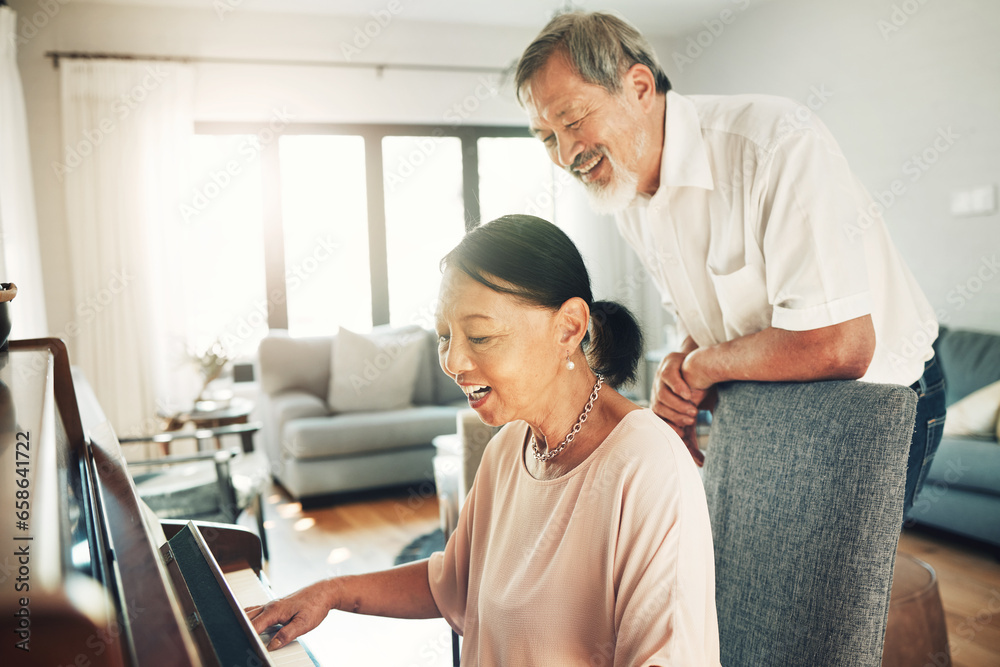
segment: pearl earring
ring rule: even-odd
[[[567,370],[571,371],[575,369],[575,363],[569,358],[570,354],[568,351],[566,357],[567,358],[566,365]]]

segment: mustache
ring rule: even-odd
[[[579,154],[568,169],[572,172],[577,172],[581,166],[598,156],[609,157],[607,152],[603,146],[599,146],[591,150],[580,154]]]

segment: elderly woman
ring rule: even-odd
[[[688,667],[719,664],[712,542],[705,496],[695,464],[676,432],[650,411],[634,405],[613,388],[632,379],[641,353],[640,331],[630,312],[615,303],[593,300],[588,273],[578,250],[562,231],[542,219],[519,215],[502,217],[471,232],[445,257],[437,326],[441,367],[465,390],[470,405],[487,425],[507,424],[490,443],[446,549],[425,560],[381,572],[324,580],[265,606],[247,609],[257,631],[284,622],[269,648],[274,648],[317,626],[331,609],[404,618],[444,617],[463,638],[462,665],[674,665]]]

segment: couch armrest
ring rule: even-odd
[[[282,331],[271,333],[261,341],[258,351],[258,362],[261,391],[269,395],[276,395],[287,390],[304,390],[324,400],[327,396],[330,379],[331,351],[334,337],[292,338]]]
[[[302,418],[325,416],[330,414],[329,406],[322,400],[313,394],[298,390],[289,390],[271,397],[272,403],[272,413],[277,423],[282,426],[289,421]]]
[[[325,402],[309,392],[298,390],[290,390],[273,395],[261,394],[259,408],[263,424],[262,432],[265,451],[270,462],[271,473],[280,477],[283,465],[281,440],[283,436],[284,426],[288,421],[301,418],[325,416],[329,414],[329,409]]]

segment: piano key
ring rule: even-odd
[[[224,575],[238,603],[243,607],[265,604],[276,597],[261,581],[251,568],[230,572]],[[306,649],[299,641],[295,640],[279,649],[269,652],[268,656],[275,667],[314,667],[315,663]],[[264,642],[266,646],[270,638],[269,634]]]

